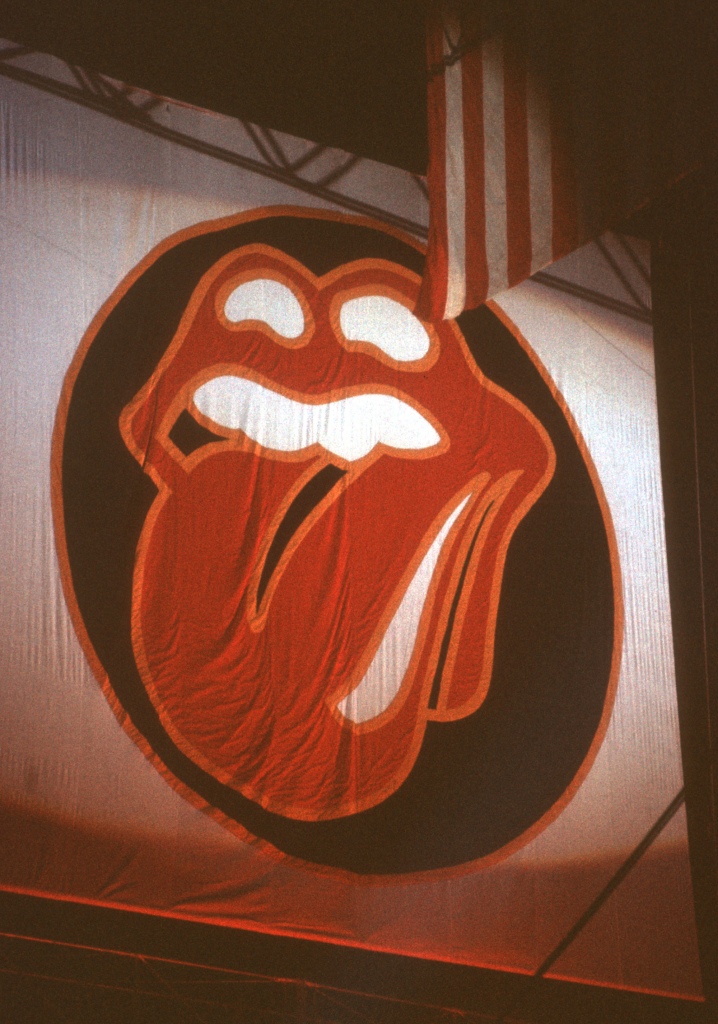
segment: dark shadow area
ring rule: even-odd
[[[703,1004],[686,1000],[446,964],[179,921],[11,893],[0,893],[0,914],[4,923],[0,940],[0,998],[7,1019],[15,1024],[96,1020],[182,1024],[186,1021],[220,1022],[311,1021],[315,1024],[351,1024],[359,1018],[371,1024],[478,1024],[483,1021],[506,1024],[708,1024],[713,1019]]]
[[[180,100],[423,173],[427,163],[424,60],[424,6],[421,0],[347,0],[258,3],[251,0],[206,0],[201,4],[178,0],[126,0],[119,4],[96,3],[91,0],[23,0],[2,5],[0,35],[136,86]]]
[[[706,991],[718,1000],[718,762],[718,529],[715,510],[718,504],[718,404],[715,399],[718,388],[718,180],[714,171],[685,182],[653,210],[653,291],[656,370],[669,577],[683,761],[696,911]]]

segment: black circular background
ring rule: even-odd
[[[283,250],[319,276],[350,260],[382,257],[421,274],[424,257],[407,243],[363,223],[293,215],[285,211],[184,239],[158,257],[131,286],[102,323],[81,365],[69,404],[62,454],[62,494],[67,551],[76,600],[93,647],[132,723],[175,777],[223,814],[286,853],[310,862],[365,874],[392,874],[457,866],[493,853],[530,829],[562,796],[585,760],[602,718],[611,673],[615,610],[609,544],[600,505],[583,457],[559,404],[519,342],[486,306],[461,316],[458,323],[482,372],[523,402],[548,430],[558,461],[552,482],[515,532],[508,552],[498,614],[492,679],[487,699],[475,713],[455,723],[429,723],[417,762],[402,787],[377,807],[341,819],[303,823],[267,811],[210,776],[179,751],[164,730],[142,684],[132,653],[130,626],[132,575],[138,537],[157,490],[123,444],[117,425],[121,411],[147,381],[173,337],[189,299],[201,276],[224,254],[245,244],[264,243]]]

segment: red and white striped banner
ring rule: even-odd
[[[514,285],[579,245],[573,175],[549,97],[536,76],[529,73],[525,59],[513,48],[508,48],[501,34],[482,31],[480,12],[475,9],[472,26],[454,16],[434,12],[429,21],[427,48],[429,70],[428,103],[430,160],[428,175],[431,217],[426,270],[417,312],[428,319],[451,318]]]

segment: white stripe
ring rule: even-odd
[[[503,64],[503,49],[500,37],[495,36],[484,42],[482,50],[485,179],[486,225],[486,246],[488,270],[488,298],[504,290],[508,287],[506,190],[505,124]]]
[[[553,207],[551,165],[551,134],[549,101],[545,91],[533,75],[529,74],[527,80],[527,111],[528,157],[532,254],[531,273],[535,273],[552,261]]]
[[[450,514],[422,560],[402,599],[362,680],[337,706],[344,717],[356,723],[362,723],[378,716],[389,707],[399,692],[411,660],[425,603],[442,548],[451,528],[472,495],[468,495]]]
[[[462,77],[462,62],[459,60],[445,68],[446,140],[446,159],[447,253],[447,293],[444,317],[448,319],[458,315],[464,310],[466,291],[465,264],[465,176]],[[446,26],[443,48],[444,55],[448,56],[451,50],[446,34],[455,40],[458,34],[457,26],[452,23]]]

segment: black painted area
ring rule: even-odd
[[[316,473],[304,486],[291,503],[273,539],[265,560],[257,590],[257,609],[261,604],[264,594],[278,563],[287,546],[298,529],[319,503],[331,490],[338,481],[346,474],[346,470],[329,464]]]
[[[186,457],[194,451],[209,443],[225,440],[223,436],[217,435],[197,422],[186,408],[179,415],[169,434],[169,439]]]
[[[496,631],[494,670],[489,695],[478,712],[458,722],[429,724],[417,762],[403,785],[378,807],[333,821],[301,822],[270,813],[210,776],[177,749],[162,727],[139,677],[130,642],[131,590],[134,556],[142,525],[157,491],[123,444],[117,425],[121,411],[148,379],[171,340],[195,285],[219,257],[244,244],[261,242],[281,248],[318,275],[356,258],[378,257],[422,272],[423,257],[409,245],[367,226],[281,214],[188,239],[162,255],[132,286],[100,328],[79,373],[69,407],[63,454],[63,492],[67,546],[77,601],[94,648],[134,725],[177,778],[247,830],[295,857],[360,873],[399,873],[458,865],[492,853],[525,832],[560,799],[586,757],[604,710],[613,647],[614,603],[608,540],[597,496],[575,438],[549,387],[515,338],[486,307],[461,317],[460,326],[482,371],[521,400],[547,428],[557,454],[557,467],[550,485],[516,531],[508,553]]]

